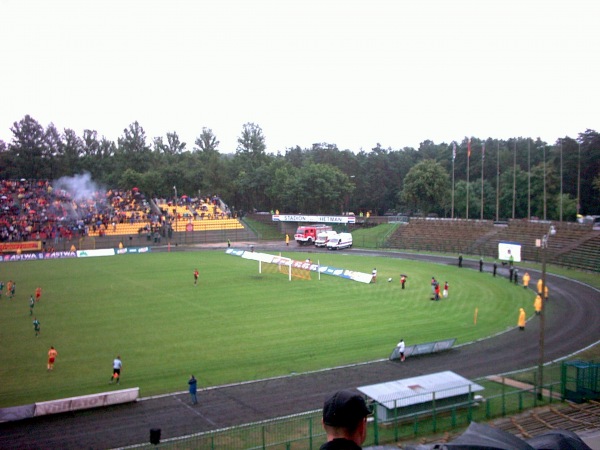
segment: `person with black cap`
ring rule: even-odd
[[[365,441],[367,433],[367,416],[371,413],[363,397],[350,391],[343,390],[337,392],[325,401],[323,409],[323,426],[327,436],[327,442],[320,447],[320,450],[358,450],[362,449],[361,445]]]

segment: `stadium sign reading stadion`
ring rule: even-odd
[[[299,222],[322,223],[330,223],[353,224],[355,223],[355,216],[330,216],[308,215],[296,215],[276,214],[272,214],[272,221],[289,222]]]

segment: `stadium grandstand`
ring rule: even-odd
[[[191,225],[193,229],[205,231],[227,229],[239,229],[243,227],[239,220],[233,216],[230,210],[227,206],[220,198],[216,196],[204,198],[192,198],[184,195],[172,202],[162,199],[155,202],[162,213],[164,218],[172,225],[174,232],[185,232]]]
[[[502,242],[514,242],[521,245],[521,255],[524,260],[541,262],[541,250],[536,244],[548,231],[550,225],[556,229],[556,233],[548,242],[548,262],[559,265],[593,271],[600,271],[600,232],[593,229],[591,224],[568,222],[529,220],[510,220],[502,222],[479,220],[472,220],[425,218],[410,218],[390,236],[387,247],[420,251],[430,251],[473,255],[496,258],[498,254],[498,244]]]
[[[127,191],[111,189],[106,191],[84,187],[65,187],[47,180],[21,180],[0,180],[0,242],[40,241],[44,251],[67,250],[73,245],[78,249],[117,247],[119,243],[144,244],[164,244],[179,235],[183,235],[186,243],[215,241],[223,242],[230,238],[248,239],[253,236],[218,197],[192,199],[185,195],[174,199],[148,199],[136,188]]]

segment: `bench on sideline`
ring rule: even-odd
[[[406,346],[404,353],[405,357],[421,355],[435,353],[448,350],[453,346],[456,341],[456,337],[451,339],[437,341],[426,343],[418,344],[410,346]],[[391,361],[400,359],[400,355],[397,347],[396,346],[389,357],[390,362]]]

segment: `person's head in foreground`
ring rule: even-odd
[[[366,439],[367,427],[367,416],[371,413],[363,397],[350,391],[343,390],[336,392],[324,402],[322,423],[327,435],[327,443],[320,448],[324,449],[359,448]],[[348,446],[343,444],[349,444],[354,443],[354,445]]]

